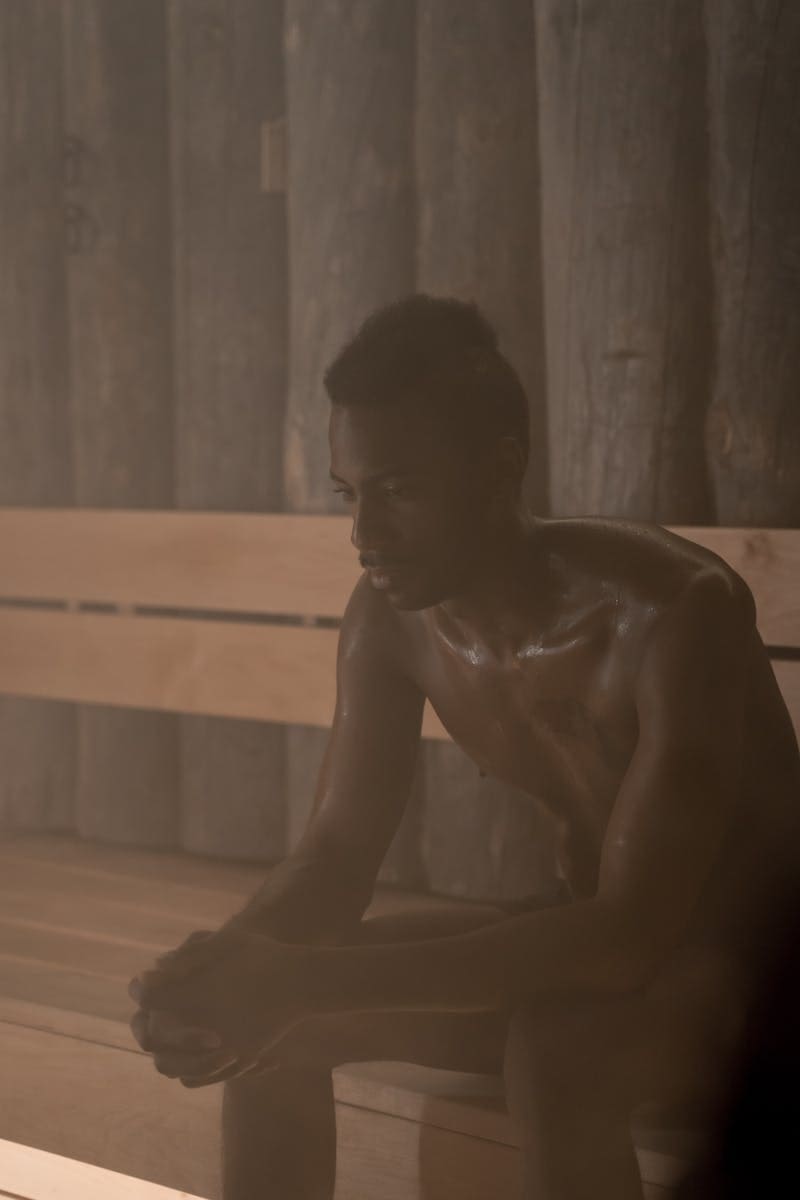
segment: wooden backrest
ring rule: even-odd
[[[330,725],[335,702],[336,626],[361,570],[349,541],[350,520],[343,517],[194,512],[0,508],[0,693],[322,726]],[[776,672],[798,728],[800,724],[800,530],[676,529],[722,556],[747,580],[756,597],[760,630],[774,657]],[[423,723],[423,736],[447,739],[447,733],[428,704]]]

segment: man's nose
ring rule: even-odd
[[[385,537],[385,515],[375,503],[365,503],[363,500],[354,504],[353,511],[353,523],[351,533],[351,544],[361,553],[377,549],[383,546]]]

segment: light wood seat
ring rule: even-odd
[[[117,1200],[200,1200],[184,1191],[180,1191],[79,1161],[6,1140],[0,1139],[0,1197],[9,1200],[107,1200],[110,1196]]]
[[[220,1088],[188,1090],[158,1074],[133,1039],[127,1024],[134,1008],[126,993],[127,980],[154,956],[200,925],[215,925],[227,917],[253,889],[262,873],[258,867],[199,859],[185,854],[94,845],[69,834],[6,834],[0,846],[0,1138],[199,1196],[218,1197]],[[505,1111],[500,1080],[393,1063],[342,1066],[334,1072],[339,1164],[336,1200],[388,1200],[513,1199],[519,1192],[518,1142]],[[653,1197],[681,1170],[673,1137],[668,1153],[647,1141],[639,1141],[640,1165]],[[420,904],[461,907],[463,902],[381,890],[373,902],[372,913],[396,912]],[[0,1190],[20,1191],[18,1168],[39,1160],[14,1157],[13,1174],[3,1174],[3,1148],[0,1142]],[[86,1174],[87,1186],[105,1177]],[[73,1200],[68,1190],[55,1199]]]
[[[136,511],[1,509],[0,519],[0,692],[13,695],[328,726],[334,710],[337,624],[359,572],[349,541],[348,518]],[[0,916],[0,1033],[4,1069],[0,1136],[207,1196],[217,1195],[218,1088],[187,1092],[157,1075],[129,1037],[124,983],[144,962],[197,927],[221,922],[258,884],[264,868],[203,861],[190,856],[97,846],[63,835],[8,835],[0,851],[4,907]],[[495,1081],[392,1064],[340,1068],[336,1080],[340,1170],[337,1200],[380,1193],[382,1200],[513,1197],[518,1186],[518,1151]],[[688,529],[677,531],[717,552],[745,577],[756,597],[759,626],[796,727],[800,727],[800,531]],[[643,1176],[655,1188],[665,1186],[680,1164],[657,1149],[639,1147]],[[448,738],[429,704],[423,722],[424,737]],[[378,896],[377,904],[406,904],[420,899]]]

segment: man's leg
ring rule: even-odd
[[[643,1104],[690,1105],[697,1111],[712,1113],[736,1052],[742,1016],[729,974],[700,960],[687,964],[646,991],[624,996],[550,996],[509,1017],[504,1069],[507,1101],[522,1142],[525,1180],[524,1200],[641,1200],[643,1192],[629,1128],[632,1113]]]
[[[275,1048],[276,1067],[266,1073],[232,1080],[223,1086],[223,1200],[332,1200],[335,1180],[335,1121],[331,1071],[338,1064],[357,1061],[390,1060],[471,1072],[501,1073],[507,1021],[501,1013],[381,1012],[331,1015],[312,1019],[295,1026]],[[452,936],[503,918],[504,913],[486,908],[478,911],[410,914],[364,920],[348,941],[361,944],[378,944]]]

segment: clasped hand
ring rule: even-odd
[[[261,934],[235,927],[224,927],[217,932],[195,932],[180,946],[156,959],[155,966],[132,980],[127,991],[138,1007],[130,1027],[140,1047],[152,1054],[157,1070],[193,1088],[270,1068],[269,1051],[290,1027],[310,1013],[302,966],[305,961],[304,948],[283,944]]]

